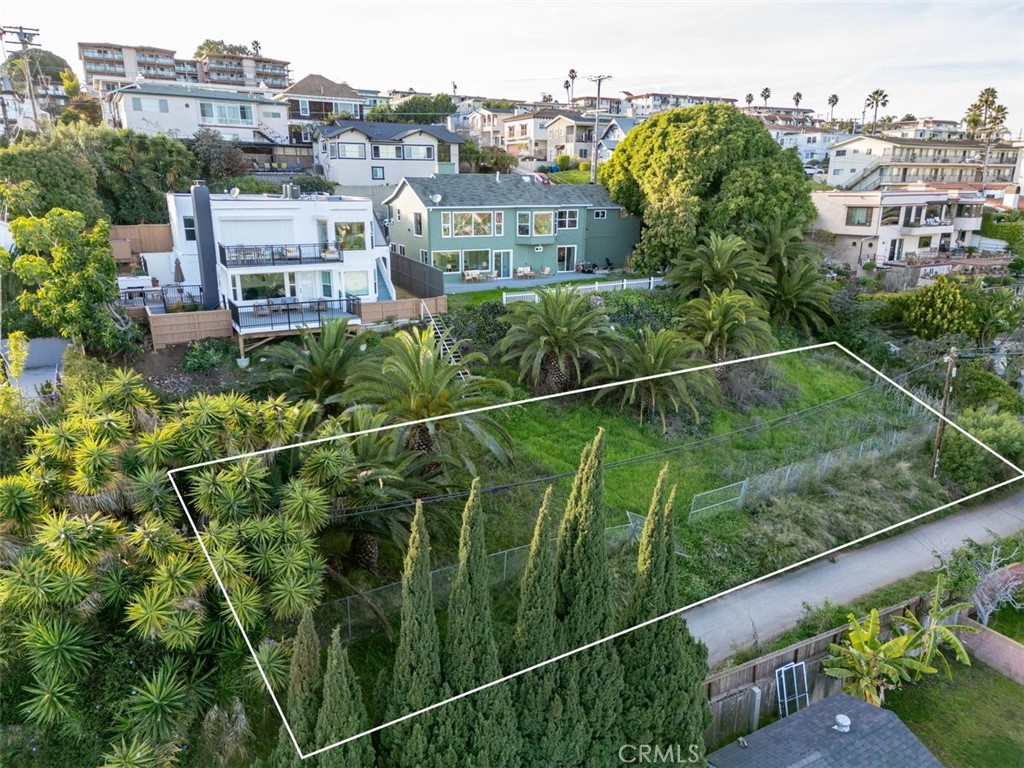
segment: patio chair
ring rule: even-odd
[[[271,313],[271,308],[269,302],[263,303],[264,302],[252,305],[254,316],[269,316]]]
[[[543,277],[549,277],[553,274],[552,273],[551,267],[548,266],[544,267],[541,273],[542,278]]]

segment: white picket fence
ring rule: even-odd
[[[638,279],[624,279],[619,281],[588,283],[574,283],[570,286],[579,292],[584,294],[610,292],[625,290],[652,290],[666,283],[662,277],[650,277]],[[539,302],[539,296],[537,291],[502,292],[502,305],[506,305],[518,301]]]

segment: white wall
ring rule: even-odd
[[[200,128],[212,128],[221,132],[226,138],[250,142],[272,141],[256,130],[262,122],[278,137],[287,142],[288,130],[287,107],[282,104],[267,104],[251,101],[245,102],[218,100],[205,94],[165,95],[139,93],[128,90],[118,95],[114,105],[123,127],[151,135],[161,133],[182,138],[192,137]],[[200,121],[200,101],[224,104],[245,104],[253,109],[253,123],[246,125],[229,125]],[[133,98],[165,101],[167,106],[167,112],[134,110]]]
[[[351,130],[339,135],[313,142],[314,163],[322,166],[326,177],[337,184],[345,186],[375,186],[396,185],[405,177],[428,177],[437,173],[439,168],[438,151],[439,141],[432,135],[420,132],[404,138],[401,142],[403,146],[428,146],[433,148],[433,159],[420,160],[372,158],[373,142],[358,130]],[[330,158],[330,147],[332,143],[361,145],[364,158]],[[458,144],[451,146],[451,161],[458,169]],[[374,179],[372,170],[375,166],[383,169],[384,179]]]

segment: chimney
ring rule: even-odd
[[[203,180],[197,179],[191,188],[191,193],[196,233],[196,241],[200,271],[200,279],[204,308],[208,310],[217,309],[219,305],[219,294],[217,278],[217,244],[214,238],[210,192]]]

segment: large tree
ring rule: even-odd
[[[87,225],[93,225],[104,213],[104,207],[96,192],[96,172],[86,157],[69,147],[42,146],[32,142],[21,142],[12,146],[0,148],[0,183],[5,187],[3,196],[8,208],[8,217],[13,218],[21,216],[42,216],[52,209],[59,208],[81,213]]]
[[[639,269],[657,271],[680,259],[708,231],[750,237],[756,224],[777,214],[807,222],[815,215],[801,161],[795,152],[783,151],[771,138],[760,121],[729,105],[703,105],[659,113],[630,132],[601,170],[601,179],[614,199],[644,218],[644,232],[633,262]]]
[[[474,479],[464,508],[459,546],[459,561],[450,598],[443,661],[443,674],[451,695],[460,694],[501,677],[501,669],[494,637],[490,605],[490,579],[484,537],[484,518],[480,498],[479,479]],[[449,729],[447,748],[454,751],[460,761],[471,765],[512,767],[520,764],[520,739],[511,698],[512,686],[498,685],[446,705],[437,715]]]
[[[26,65],[37,87],[41,84],[41,79],[48,80],[51,84],[56,85],[61,83],[61,72],[70,68],[68,62],[60,56],[50,51],[39,48],[30,48],[26,50],[18,50],[10,54],[0,67],[0,72],[11,80],[12,85],[16,92],[25,94],[25,71]]]
[[[614,626],[611,598],[611,585],[604,528],[603,481],[604,429],[584,448],[568,499],[557,542],[556,612],[562,649],[568,651],[605,638],[612,633]],[[605,642],[578,653],[560,662],[560,685],[564,691],[577,685],[585,722],[586,736],[583,752],[584,762],[591,765],[617,765],[616,746],[622,743],[620,730],[621,698],[623,686],[622,668],[613,643]]]
[[[307,750],[319,749],[362,732],[368,728],[367,714],[359,685],[348,659],[348,650],[340,640],[340,628],[336,626],[332,633],[323,682],[322,701],[315,725],[314,737]],[[332,748],[317,758],[318,768],[345,768],[349,766],[371,766],[374,761],[374,753],[370,736],[363,736],[340,746]]]
[[[198,45],[193,54],[193,58],[200,58],[205,55],[216,54],[253,55],[250,47],[242,44],[230,44],[221,39],[206,39]]]
[[[872,127],[873,131],[877,127],[878,119],[878,112],[879,108],[888,106],[889,101],[889,97],[884,89],[878,88],[868,94],[865,104],[867,108],[873,108],[874,112]]]
[[[321,684],[320,645],[311,611],[307,610],[303,615],[293,645],[285,711],[288,724],[300,749],[304,752],[314,749],[313,738],[317,721]],[[272,755],[272,765],[300,768],[302,761],[285,726],[282,722],[277,745]]]

